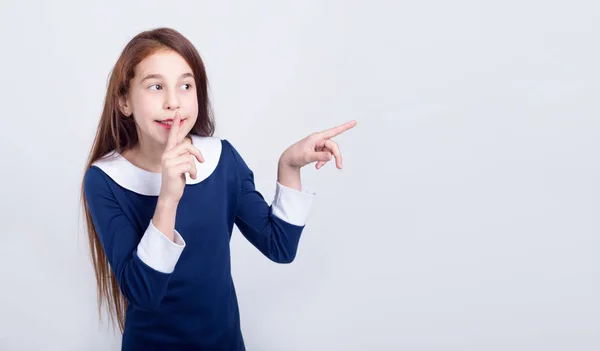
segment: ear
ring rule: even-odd
[[[131,102],[130,104],[129,98],[128,96],[124,96],[119,98],[119,108],[122,113],[127,117],[130,117],[132,113]]]

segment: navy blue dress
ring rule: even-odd
[[[177,210],[175,228],[175,240],[171,241],[154,226],[152,222],[161,183],[161,174],[146,171],[133,165],[121,155],[113,152],[95,163],[87,170],[84,180],[84,191],[93,222],[109,262],[122,292],[128,301],[122,345],[123,350],[245,350],[240,324],[240,319],[235,287],[231,276],[230,253],[230,241],[234,223],[247,240],[271,260],[278,263],[293,262],[314,194],[305,190],[299,191],[277,184],[273,202],[269,205],[255,187],[253,173],[237,151],[227,140],[192,135],[192,142],[204,154],[205,163],[197,163],[198,177],[194,180],[187,176],[187,183]]]

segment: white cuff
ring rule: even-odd
[[[151,221],[137,248],[137,255],[146,265],[160,272],[169,274],[173,272],[176,264],[186,244],[180,234],[175,230],[174,242],[168,238],[153,225]]]
[[[275,195],[272,205],[274,215],[286,222],[294,225],[301,226],[305,225],[315,196],[315,193],[307,191],[302,185],[302,191],[283,186],[278,181],[277,183]]]

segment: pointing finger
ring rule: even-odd
[[[334,127],[318,133],[318,136],[327,139],[332,138],[354,127],[354,126],[358,123],[354,120],[345,123],[336,127]]]

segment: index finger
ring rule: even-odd
[[[176,146],[178,141],[180,120],[180,115],[178,111],[177,111],[173,120],[170,131],[168,137],[166,146],[166,150],[169,150]]]
[[[328,139],[338,135],[354,127],[354,126],[358,123],[354,120],[345,123],[336,127],[331,128],[320,133],[318,134],[322,137]]]

